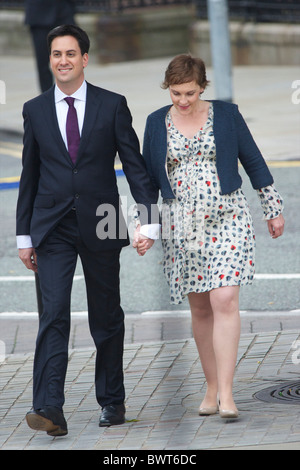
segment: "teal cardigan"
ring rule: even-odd
[[[213,127],[216,149],[216,163],[222,194],[229,194],[241,187],[242,179],[238,171],[238,160],[240,161],[250,179],[254,189],[259,189],[273,184],[273,178],[260,151],[257,146],[236,104],[213,100],[214,115],[213,120]],[[175,197],[171,188],[166,169],[167,142],[166,115],[172,105],[168,105],[154,112],[148,116],[144,135],[143,154],[149,174],[156,189],[161,191],[162,199],[174,199]]]

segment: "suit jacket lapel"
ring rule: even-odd
[[[87,91],[86,102],[85,113],[82,131],[81,135],[80,144],[77,157],[77,161],[79,160],[83,153],[89,138],[90,133],[94,126],[95,121],[102,103],[101,94],[101,90],[87,83]]]
[[[43,96],[45,103],[43,103],[43,113],[45,117],[46,122],[50,131],[60,150],[63,155],[72,166],[72,162],[70,156],[63,140],[59,127],[58,123],[54,97],[54,91],[55,85],[50,90],[44,93]]]

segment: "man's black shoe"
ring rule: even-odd
[[[107,405],[102,408],[102,412],[100,418],[99,425],[100,427],[104,427],[113,425],[117,425],[124,424],[125,422],[125,407],[123,404],[119,405],[115,405],[113,404],[111,405]]]
[[[43,431],[47,432],[48,435],[53,436],[63,436],[68,434],[67,425],[66,421],[62,412],[57,408],[49,406],[45,406],[43,409],[33,410],[29,411],[26,416],[26,420],[29,427],[34,430]]]

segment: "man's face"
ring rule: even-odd
[[[80,87],[84,79],[84,69],[88,62],[88,54],[82,55],[77,39],[72,36],[62,36],[56,38],[52,41],[50,59],[50,65],[58,86],[61,90],[67,94],[71,94]]]

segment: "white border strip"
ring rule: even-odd
[[[0,276],[0,282],[20,282],[35,281],[35,277],[33,276]],[[84,276],[82,275],[75,275],[73,279],[76,281],[84,279]]]
[[[15,312],[11,311],[13,312],[0,312],[0,319],[4,318],[9,319],[7,318],[14,319],[38,319],[38,312],[25,312],[27,311],[19,312]],[[73,312],[71,313],[71,317],[79,317],[77,318],[83,317],[87,317],[87,311],[79,311],[77,312]]]
[[[300,309],[294,309],[296,310],[285,311],[287,310],[281,311],[251,311],[241,310],[240,313],[242,317],[281,317],[283,316],[296,317],[300,316]],[[190,310],[162,310],[160,311],[145,311],[140,314],[143,316],[173,316],[173,317],[190,315]]]
[[[258,317],[262,318],[265,317],[300,317],[300,309],[296,309],[288,311],[248,311],[244,310],[240,311],[242,317],[251,317],[253,318]],[[128,314],[124,316],[128,319],[133,318],[148,317],[152,316],[153,317],[165,316],[170,317],[185,317],[190,316],[190,310],[161,310],[159,311],[145,311],[140,314]],[[11,311],[13,312],[0,312],[0,319],[34,319],[38,320],[38,312],[17,312]],[[78,311],[71,313],[71,317],[75,318],[87,318],[87,311]]]
[[[296,279],[300,279],[300,273],[282,273],[278,274],[272,273],[264,273],[262,274],[255,274],[254,279],[269,280],[285,280]]]

